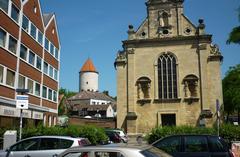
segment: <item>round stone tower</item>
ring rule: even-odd
[[[82,67],[79,73],[79,92],[84,91],[91,91],[95,92],[98,91],[98,78],[99,74],[96,70],[95,66],[94,66],[92,61],[89,57]]]

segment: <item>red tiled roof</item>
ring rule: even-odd
[[[84,64],[81,69],[80,72],[97,72],[95,67],[91,59],[89,57],[88,59]]]

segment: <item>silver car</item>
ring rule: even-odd
[[[55,157],[59,154],[66,150],[68,148],[76,146],[82,146],[89,145],[91,144],[87,138],[75,138],[63,136],[37,136],[25,139],[24,139],[18,142],[7,149],[3,152],[0,153],[0,157]]]
[[[90,146],[88,147],[75,147],[67,149],[65,152],[61,153],[58,157],[172,157],[159,149],[153,147],[143,148],[133,148],[129,147],[113,146]]]

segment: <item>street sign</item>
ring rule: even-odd
[[[16,100],[16,108],[21,109],[28,109],[28,95],[17,95]]]

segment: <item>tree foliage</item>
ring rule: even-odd
[[[236,44],[240,44],[240,26],[237,26],[233,28],[229,35],[227,42],[229,44],[233,43]],[[240,22],[240,6],[238,10],[238,16]]]
[[[236,111],[240,114],[240,64],[237,65],[233,67],[231,67],[227,73],[227,74],[223,80],[223,90],[224,106],[224,110],[227,114],[228,116]],[[239,121],[240,123],[240,118]]]
[[[66,114],[67,112],[66,105],[65,103],[66,99],[67,99],[77,94],[75,93],[77,92],[73,92],[63,88],[60,88],[59,91],[59,96],[63,96],[62,97],[60,100],[58,111],[58,114],[61,115]]]

